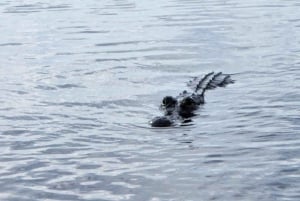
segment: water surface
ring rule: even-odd
[[[0,4],[1,31],[0,48],[0,200],[11,201],[51,200],[90,201],[110,200],[157,201],[239,200],[290,201],[300,200],[300,153],[299,120],[300,96],[299,92],[300,76],[300,3],[295,0],[255,0],[250,2],[233,0],[225,1],[167,0],[139,1],[127,0],[101,1],[91,0],[41,1],[37,0],[19,1],[4,0]],[[206,103],[200,110],[190,126],[161,129],[149,128],[148,121],[153,117],[162,113],[157,109],[163,96],[176,95],[186,88],[186,84],[193,76],[201,76],[211,71],[220,71],[233,74],[236,83],[225,88],[207,92]]]

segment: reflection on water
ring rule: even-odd
[[[299,3],[295,0],[286,0],[241,2],[233,0],[225,1],[184,1],[174,0],[134,1],[130,0],[106,1],[46,1],[30,0],[26,1],[4,1],[0,3],[1,30],[0,47],[0,151],[0,200],[26,201],[39,200],[147,200],[151,201],[188,200],[245,200],[300,200],[300,179],[299,96],[300,64],[300,24]],[[160,114],[158,108],[161,98],[166,95],[176,95],[186,88],[186,83],[194,76],[201,76],[210,71],[220,71],[232,73],[236,83],[225,88],[207,92],[207,104],[201,108],[190,126],[161,129],[150,128],[147,122],[153,117]]]

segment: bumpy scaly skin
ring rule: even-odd
[[[198,109],[200,105],[204,104],[204,94],[206,90],[213,89],[219,87],[225,87],[226,85],[234,82],[228,74],[222,74],[221,72],[217,73],[212,72],[205,75],[202,79],[196,78],[189,82],[189,86],[193,88],[194,93],[189,93],[186,91],[184,91],[175,98],[171,96],[167,96],[163,98],[160,108],[164,113],[164,116],[156,117],[150,122],[152,127],[168,127],[174,125],[175,121],[188,122],[190,117],[194,116],[194,111]],[[197,82],[196,86],[193,86],[193,82]],[[201,91],[201,93],[198,92]]]

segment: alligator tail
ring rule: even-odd
[[[202,90],[201,96],[203,96],[203,98],[206,91],[207,90],[213,89],[217,87],[217,86],[215,82],[215,81],[219,75],[220,76],[222,73],[220,72],[218,73],[213,75],[213,76],[207,83]]]
[[[232,80],[230,75],[226,74],[224,74],[221,72],[214,74],[213,75],[209,81],[208,82],[207,81],[205,86],[201,86],[202,90],[201,94],[204,98],[204,92],[205,94],[206,90],[214,89],[218,87],[224,87],[229,84],[234,83],[234,80]],[[201,82],[203,79],[200,81]]]
[[[206,74],[198,83],[195,88],[194,91],[196,94],[200,89],[204,90],[205,89],[207,84],[210,80],[212,75],[214,75],[214,72],[209,72],[211,73]]]

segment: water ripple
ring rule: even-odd
[[[97,201],[117,200],[148,201],[163,200],[224,200],[299,200],[300,141],[299,136],[299,89],[298,82],[300,78],[299,2],[295,0],[229,1],[168,0],[140,1],[99,1],[93,0],[64,2],[31,0],[25,3],[21,1],[5,1],[0,4],[1,29],[0,52],[0,151],[0,200],[14,201],[51,200]],[[201,107],[189,125],[166,128],[150,128],[148,121],[155,116],[163,115],[158,106],[165,95],[175,96],[187,88],[186,84],[192,77],[201,76],[210,71],[231,73],[236,83],[225,88],[207,91],[205,105]]]

